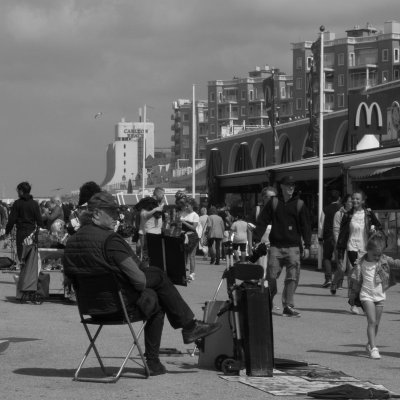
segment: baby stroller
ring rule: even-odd
[[[273,339],[272,330],[271,303],[268,287],[264,286],[264,268],[260,265],[249,263],[239,263],[233,264],[233,252],[232,241],[225,242],[227,265],[213,299],[215,300],[223,282],[226,280],[228,299],[217,314],[218,319],[229,312],[229,322],[233,344],[233,354],[216,354],[214,366],[226,375],[238,375],[245,366],[247,375],[254,376],[272,376],[273,364]],[[197,344],[201,352],[204,348],[204,341]]]
[[[25,239],[21,259],[21,267],[17,285],[17,292],[21,293],[20,302],[30,301],[35,304],[40,305],[48,295],[49,291],[50,276],[40,271],[37,240],[37,235],[35,231]]]

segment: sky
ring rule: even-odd
[[[387,20],[400,20],[399,0],[245,0],[0,0],[0,198],[14,198],[16,185],[25,179],[32,184],[32,195],[40,197],[69,193],[91,179],[101,184],[106,174],[106,146],[114,140],[115,124],[123,118],[129,121],[138,121],[139,108],[148,105],[147,119],[155,123],[155,147],[170,149],[172,102],[177,99],[192,99],[192,85],[196,84],[196,98],[207,100],[207,81],[230,79],[235,76],[244,77],[257,66],[271,65],[288,74],[292,72],[291,43],[317,39],[321,25],[338,37],[345,37],[345,30],[368,22],[380,30]],[[102,113],[101,118],[95,118],[96,113]]]

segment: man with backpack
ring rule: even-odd
[[[253,233],[253,240],[259,243],[264,234],[268,225],[272,225],[269,237],[270,244],[267,273],[266,277],[270,288],[272,300],[277,292],[277,280],[281,273],[283,267],[286,267],[286,274],[282,296],[283,316],[290,317],[301,317],[300,313],[294,309],[294,295],[299,281],[300,273],[300,257],[308,258],[311,241],[311,226],[308,211],[303,201],[294,195],[295,187],[295,179],[291,176],[284,176],[280,182],[280,193],[267,202],[257,219],[256,223],[256,227]]]

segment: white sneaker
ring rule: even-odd
[[[377,347],[375,347],[370,350],[370,358],[373,359],[380,359],[381,357],[379,353],[379,351]]]
[[[191,281],[194,281],[195,279],[195,273],[192,273],[190,274],[188,279]]]
[[[360,314],[359,309],[357,306],[354,305],[350,307],[351,314],[352,313],[358,315]]]

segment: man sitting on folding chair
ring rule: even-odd
[[[65,275],[73,281],[74,275],[85,274],[99,275],[107,271],[113,271],[117,276],[128,311],[140,310],[147,321],[145,328],[145,356],[151,375],[166,374],[166,369],[159,359],[159,351],[165,313],[173,329],[182,328],[183,340],[185,344],[191,343],[216,331],[222,326],[218,323],[207,324],[194,319],[194,314],[165,273],[157,267],[143,267],[139,266],[140,261],[131,248],[121,236],[113,231],[119,216],[118,206],[112,195],[106,192],[101,192],[94,195],[88,202],[88,209],[82,217],[80,229],[68,239],[64,253],[63,265]],[[103,309],[102,313],[107,314],[108,309]]]

